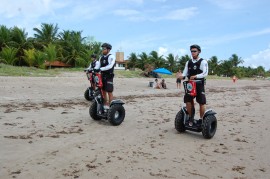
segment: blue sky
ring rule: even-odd
[[[107,0],[103,1],[99,0],[0,0],[0,24],[9,27],[17,26],[25,29],[29,36],[33,36],[33,27],[39,27],[41,23],[57,23],[60,30],[68,30],[83,31],[83,37],[91,36],[97,41],[111,43],[113,47],[112,52],[123,51],[126,57],[133,52],[137,54],[144,52],[148,53],[155,49],[160,55],[166,55],[169,53],[180,56],[189,54],[189,46],[194,43],[199,44],[202,48],[201,57],[208,59],[213,56],[217,56],[219,60],[225,60],[235,53],[245,61],[242,65],[251,67],[264,66],[266,71],[270,69],[270,0],[264,0],[255,1],[249,0],[144,0]]]

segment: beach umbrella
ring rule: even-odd
[[[172,75],[172,72],[165,68],[158,68],[152,71],[158,73],[163,74]]]

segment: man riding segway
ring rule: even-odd
[[[185,68],[182,74],[182,77],[179,77],[183,80],[184,77],[188,77],[191,80],[199,80],[202,82],[197,84],[196,88],[197,92],[196,101],[199,103],[200,107],[200,118],[201,120],[205,112],[206,97],[205,95],[204,82],[205,78],[208,74],[208,65],[207,61],[199,57],[199,55],[201,51],[201,49],[199,45],[191,45],[190,48],[192,59],[186,62]],[[184,98],[184,102],[186,103],[187,110],[190,118],[189,121],[189,125],[192,126],[194,121],[194,116],[189,114],[192,114],[192,109],[194,105],[193,99],[195,97],[188,94],[185,94]]]
[[[112,46],[108,43],[103,43],[101,47],[102,47],[102,54],[103,54],[99,61],[96,64],[95,70],[96,72],[100,71],[102,75],[102,79],[103,85],[102,91],[104,98],[105,102],[104,103],[104,108],[105,110],[109,109],[109,106],[111,102],[113,99],[113,88],[114,90],[113,83],[114,74],[115,56],[111,54],[109,54],[109,53],[112,48]],[[108,98],[107,96],[108,93]]]
[[[217,121],[214,115],[217,113],[210,109],[206,111],[205,108],[206,100],[204,84],[205,86],[205,78],[208,74],[208,65],[207,61],[199,57],[201,50],[200,46],[195,44],[190,46],[191,54],[193,58],[186,62],[185,68],[180,79],[184,80],[187,76],[188,81],[183,81],[183,85],[185,89],[184,103],[186,103],[186,107],[182,107],[182,108],[177,114],[175,120],[175,128],[180,132],[184,132],[185,130],[189,130],[197,132],[202,132],[205,138],[211,138],[215,135],[217,125]],[[200,119],[196,120],[194,118],[195,114],[194,101],[194,97],[199,104],[200,108]]]
[[[114,99],[113,101],[113,90],[114,88],[113,83],[114,73],[115,57],[109,53],[112,48],[111,44],[105,43],[101,45],[102,49],[102,54],[103,54],[99,61],[96,62],[96,65],[94,69],[95,77],[94,81],[96,85],[96,89],[94,93],[94,101],[91,105],[89,109],[89,113],[90,115],[94,120],[107,119],[111,124],[116,125],[120,125],[123,121],[125,117],[125,110],[123,106],[124,102],[123,101],[119,99]]]

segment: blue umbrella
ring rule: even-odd
[[[172,75],[172,72],[165,68],[158,68],[152,71],[158,73],[163,74]]]

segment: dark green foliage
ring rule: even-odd
[[[58,25],[42,23],[40,28],[33,28],[34,32],[34,37],[27,37],[28,33],[23,29],[21,29],[15,26],[12,28],[8,28],[4,25],[0,25],[0,62],[17,66],[29,66],[33,65],[40,68],[44,68],[44,61],[51,61],[58,60],[68,64],[74,67],[87,67],[90,62],[90,54],[101,54],[101,42],[95,42],[93,37],[82,37],[82,31],[63,30],[60,33]],[[168,56],[159,56],[158,51],[152,51],[148,54],[144,52],[140,54],[131,53],[128,59],[129,61],[127,66],[131,69],[138,68],[144,71],[154,68],[164,67],[175,73],[179,70],[184,70],[186,62],[191,58],[187,55],[179,57],[173,54],[168,54]],[[270,75],[270,69],[265,71],[264,67],[260,66],[256,68],[238,66],[244,62],[242,59],[235,54],[231,54],[233,55],[227,59],[219,61],[215,55],[208,60],[209,68],[209,75],[214,75],[231,77],[235,74],[238,78],[260,76],[265,77]],[[30,52],[32,57],[34,55],[34,59],[29,58]],[[30,59],[35,61],[29,61]],[[34,49],[32,54],[32,49]]]
[[[17,27],[9,28],[3,25],[0,25],[0,53],[1,55],[0,62],[13,65],[20,66],[32,66],[32,65],[43,68],[45,61],[53,61],[58,60],[71,65],[74,67],[84,67],[88,66],[90,62],[89,58],[92,53],[99,54],[101,53],[101,42],[95,42],[90,40],[86,41],[86,37],[82,37],[82,31],[71,31],[67,30],[59,33],[58,25],[42,23],[40,28],[34,28],[34,37],[27,37],[28,33],[26,33],[24,29],[21,29]],[[30,56],[30,51],[31,53],[31,59]]]

